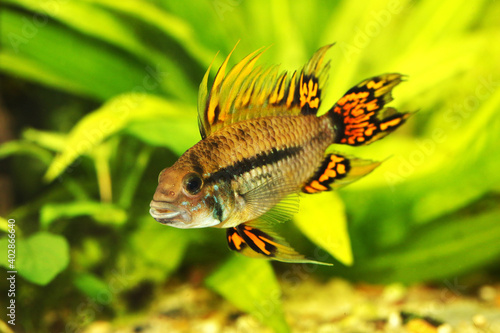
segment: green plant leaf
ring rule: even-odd
[[[8,220],[2,217],[0,217],[0,231],[7,232],[8,232],[9,228],[8,227]]]
[[[160,87],[174,95],[187,101],[194,98],[193,89],[187,76],[169,56],[152,47],[148,47],[138,34],[134,33],[128,20],[105,9],[100,6],[84,1],[72,1],[57,4],[57,9],[52,9],[44,3],[34,0],[23,0],[17,1],[7,0],[17,5],[35,12],[47,14],[73,28],[79,32],[99,39],[109,44],[122,49],[140,58],[145,63],[150,65],[144,65],[144,76],[153,71],[168,73],[168,80],[161,79],[157,82]],[[154,7],[145,2],[129,2],[127,7],[130,14],[144,13],[148,8],[150,12],[159,13]],[[165,14],[163,25],[171,26],[183,25]],[[193,47],[200,52],[203,48],[197,47],[192,38],[190,40]],[[137,84],[145,88],[151,86],[144,83],[144,79]],[[108,4],[111,8],[120,6]],[[179,31],[179,28],[169,30]],[[93,20],[87,20],[90,16]],[[32,24],[37,23],[33,19]]]
[[[15,268],[22,277],[31,282],[41,285],[46,285],[55,278],[55,276],[65,269],[69,262],[69,245],[64,237],[46,232],[38,232],[25,239],[16,239],[16,255]],[[5,237],[0,240],[0,247],[6,250],[8,242]],[[3,266],[8,267],[7,256],[0,261]]]
[[[136,121],[125,128],[125,132],[137,138],[150,145],[163,147],[167,147],[180,156],[183,153],[201,139],[198,128],[196,116],[190,112],[186,117],[171,119],[161,119],[154,121],[149,120],[141,121]]]
[[[75,202],[71,202],[59,204],[53,203],[47,204],[42,207],[40,215],[40,223],[42,228],[46,228],[56,220],[64,218],[73,218],[81,216],[90,216],[96,221],[102,224],[120,225],[126,222],[127,214],[124,210],[112,204],[99,202],[85,201],[79,201]]]
[[[150,160],[151,155],[153,148],[149,146],[145,146],[138,154],[135,159],[135,164],[133,168],[127,172],[127,176],[123,184],[122,189],[118,191],[119,198],[118,202],[119,206],[125,209],[129,208],[133,202],[135,191],[136,191],[145,170]]]
[[[48,68],[43,64],[41,65],[35,60],[11,50],[7,51],[4,49],[0,51],[0,71],[13,76],[18,76],[38,83],[44,85],[79,95],[94,95],[94,93],[89,91],[89,89],[82,84],[69,79],[60,73],[57,73]]]
[[[120,13],[126,14],[152,25],[174,39],[186,49],[192,57],[196,59],[204,66],[209,66],[209,61],[216,53],[207,49],[198,41],[197,36],[191,25],[177,16],[172,15],[167,12],[159,10],[158,6],[144,1],[136,0],[131,0],[124,2],[120,2],[109,0],[86,0],[87,2],[92,3],[111,9]]]
[[[0,13],[0,19],[2,23],[2,33],[0,41],[4,48],[3,55],[14,64],[11,68],[9,62],[0,61],[0,70],[37,82],[70,92],[92,97],[100,100],[104,100],[122,93],[130,91],[147,91],[151,93],[156,93],[160,90],[162,82],[167,82],[165,78],[167,70],[162,68],[159,72],[155,66],[148,69],[149,64],[141,61],[119,51],[112,47],[105,47],[100,43],[51,20],[46,17],[47,21],[42,25],[38,25],[33,13],[15,10],[11,7],[6,7]]]
[[[412,232],[412,237],[401,244],[380,252],[376,256],[357,261],[351,274],[359,276],[364,280],[375,283],[387,283],[398,281],[405,283],[412,283],[420,281],[437,280],[459,275],[492,261],[498,261],[500,254],[500,223],[500,210],[495,209],[476,215],[451,217],[415,228]]]
[[[20,154],[25,154],[37,158],[41,161],[48,165],[52,159],[52,154],[40,147],[30,142],[22,141],[10,141],[4,143],[0,145],[0,159],[2,159],[13,155]]]
[[[303,196],[301,197],[299,213],[294,218],[296,224],[305,235],[316,244],[320,246],[333,256],[346,265],[352,265],[353,259],[343,202],[335,192],[326,192],[320,194]]]
[[[186,116],[190,111],[194,113],[192,108],[182,105],[172,103],[155,96],[142,94],[126,94],[112,99],[99,109],[84,117],[73,129],[69,134],[64,150],[54,159],[45,176],[46,180],[51,181],[57,177],[77,158],[83,154],[90,151],[104,140],[113,134],[127,127],[131,122],[136,121],[147,120],[153,123],[162,119],[180,119]],[[169,137],[171,140],[171,146],[175,147],[178,144],[185,145],[173,137]]]
[[[378,251],[404,241],[406,237],[411,237],[411,227],[420,224],[432,223],[438,218],[452,213],[478,199],[486,193],[497,191],[500,186],[500,159],[496,158],[500,153],[500,148],[497,143],[500,139],[500,118],[496,111],[500,105],[500,90],[492,90],[490,97],[482,102],[470,117],[463,120],[462,127],[453,127],[446,119],[433,129],[442,133],[437,140],[431,135],[411,140],[411,144],[402,146],[405,151],[398,151],[397,155],[383,163],[369,178],[379,180],[368,187],[352,185],[339,192],[345,202],[350,220],[353,241],[359,256],[369,257]],[[362,180],[358,183],[365,183],[369,180]]]
[[[110,289],[108,285],[104,281],[93,274],[89,273],[82,273],[77,275],[74,279],[74,283],[77,288],[88,296],[94,299],[100,299],[103,295],[111,297],[108,301],[112,301],[113,294],[110,293]]]
[[[176,271],[181,263],[187,248],[191,239],[190,235],[192,230],[177,229],[163,225],[157,222],[149,215],[140,218],[138,222],[139,228],[135,230],[127,240],[129,245],[120,255],[118,263],[118,269],[131,272],[127,278],[128,284],[123,288],[130,289],[145,281],[152,281],[157,283],[166,281],[171,274]]]
[[[140,260],[150,265],[160,266],[164,272],[169,273],[173,272],[181,262],[185,251],[189,242],[189,230],[184,230],[169,227],[156,222],[149,214],[141,219],[141,227],[135,231],[131,238],[132,244],[138,260]]]
[[[61,133],[45,131],[40,130],[32,128],[29,128],[23,131],[22,136],[25,140],[36,144],[46,149],[51,151],[58,152],[62,151],[66,143],[67,135]]]
[[[281,304],[281,290],[272,268],[269,262],[264,260],[254,259],[235,255],[220,267],[206,279],[206,284],[212,289],[223,296],[238,308],[252,315],[266,325],[274,329],[275,332],[290,332],[289,327],[285,320]]]

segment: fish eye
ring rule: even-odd
[[[189,194],[194,195],[198,193],[201,189],[203,185],[203,181],[201,177],[197,174],[196,173],[192,173],[187,175],[184,179],[184,188]]]

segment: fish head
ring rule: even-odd
[[[221,222],[214,212],[214,201],[213,186],[208,186],[201,175],[195,171],[184,168],[177,168],[174,166],[164,169],[159,176],[158,185],[150,205],[150,213],[155,220],[163,224],[179,228],[199,228],[215,226]]]

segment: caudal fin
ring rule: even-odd
[[[349,90],[332,108],[327,115],[331,117],[336,133],[334,143],[346,144],[354,146],[365,145],[373,142],[382,138],[404,123],[411,113],[399,113],[396,109],[384,106],[393,99],[391,93],[392,89],[404,79],[402,75],[395,73],[373,77],[363,81]]]

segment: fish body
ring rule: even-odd
[[[314,116],[299,116],[277,117],[269,117],[243,121],[221,129],[200,142],[187,151],[173,166],[171,170],[182,170],[186,174],[195,169],[203,180],[207,193],[201,196],[202,205],[214,206],[209,224],[219,221],[213,226],[222,227],[235,227],[243,221],[249,221],[259,217],[261,212],[266,211],[282,199],[281,194],[287,193],[287,189],[299,189],[313,173],[324,158],[324,151],[331,143],[333,139],[331,123],[328,119]],[[245,204],[245,200],[239,195],[248,193],[274,179],[278,179],[277,191],[268,194],[267,200],[259,203],[259,209]],[[167,201],[160,190],[154,196],[154,201]],[[190,207],[191,211],[196,211],[196,205]]]
[[[269,69],[253,68],[261,53],[254,52],[241,61],[226,76],[225,71],[229,56],[222,65],[209,92],[207,86],[208,70],[200,86],[199,103],[199,123],[202,140],[185,152],[174,165],[160,173],[158,186],[151,202],[150,214],[159,222],[179,228],[218,227],[227,229],[227,238],[230,248],[251,257],[262,257],[291,262],[312,262],[293,250],[272,228],[273,222],[282,222],[291,218],[298,208],[297,194],[301,191],[308,194],[334,189],[347,184],[372,171],[379,163],[359,159],[336,153],[324,154],[328,147],[334,143],[353,145],[367,144],[381,138],[402,124],[409,115],[383,106],[392,100],[390,92],[403,78],[398,74],[387,74],[366,80],[349,90],[325,115],[316,116],[321,102],[321,93],[326,81],[329,64],[322,61],[329,45],[317,51],[300,72],[278,74],[276,66]]]

